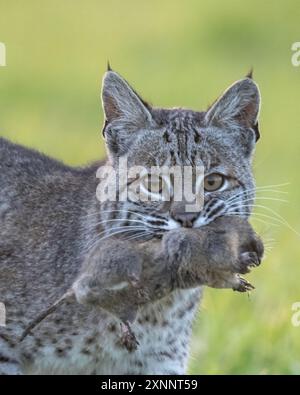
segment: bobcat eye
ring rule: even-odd
[[[151,193],[156,194],[161,194],[166,184],[165,180],[160,176],[153,174],[152,175],[148,174],[146,176],[142,177],[140,182],[143,189],[144,189]]]
[[[224,184],[225,178],[222,174],[216,173],[212,173],[204,178],[204,187],[205,191],[210,192],[212,192],[220,189]]]

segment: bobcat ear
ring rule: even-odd
[[[260,93],[257,84],[250,78],[245,78],[235,83],[227,89],[224,93],[208,110],[205,117],[205,120],[208,125],[222,126],[248,128],[252,129],[256,137],[256,142],[259,138],[258,119],[260,104]]]
[[[102,87],[102,101],[105,118],[104,132],[107,125],[112,124],[129,132],[137,130],[145,126],[153,120],[147,104],[144,102],[122,77],[115,72],[109,69],[104,75]]]

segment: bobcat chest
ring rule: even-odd
[[[122,345],[120,325],[118,321],[105,314],[101,317],[88,317],[84,328],[69,328],[59,327],[55,334],[42,337],[43,329],[30,339],[23,351],[24,370],[28,373],[41,374],[126,374],[182,374],[186,372],[191,327],[200,293],[199,289],[178,292],[162,302],[150,305],[139,312],[136,321],[131,325],[139,344],[137,351],[130,352]],[[44,329],[50,330],[50,322]]]

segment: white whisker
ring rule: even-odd
[[[280,225],[277,223],[272,223],[264,220],[260,218],[254,217],[255,216],[251,217],[253,219],[257,221],[261,222],[265,224],[274,226],[278,227]],[[226,216],[240,216],[244,214],[249,214],[247,213],[226,213]]]
[[[253,198],[254,198],[256,193],[266,192],[275,193],[287,194],[289,192],[277,190],[261,187],[262,188],[256,187],[258,188],[253,188],[242,191],[234,195],[228,199],[227,198],[227,202],[230,202],[244,195],[248,196],[248,194],[253,194]]]
[[[133,229],[130,227],[127,226],[122,229],[118,228],[118,231],[113,232],[100,238],[97,236],[95,241],[95,238],[94,238],[92,243],[89,243],[88,247],[87,245],[86,254],[98,244],[104,240],[117,234],[119,234],[129,232],[135,232],[140,231],[145,229],[141,228],[143,229],[137,228],[139,229]],[[116,227],[115,229],[117,229]]]
[[[140,234],[131,236],[127,238],[125,238],[125,241],[133,240],[141,237],[149,235],[148,236],[155,234],[155,232],[147,231],[148,232],[143,232]]]

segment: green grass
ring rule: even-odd
[[[299,203],[300,199],[300,120],[299,113],[300,91],[300,68],[291,66],[291,44],[299,40],[300,7],[297,0],[265,1],[184,1],[172,0],[156,1],[121,0],[76,2],[69,0],[54,0],[47,2],[29,0],[25,2],[0,0],[0,41],[5,43],[7,48],[7,67],[0,67],[0,134],[16,141],[36,148],[72,164],[80,164],[104,156],[104,147],[100,132],[102,117],[99,97],[101,80],[108,58],[114,68],[123,74],[149,100],[157,105],[168,106],[182,105],[198,109],[205,108],[225,88],[235,80],[243,77],[252,65],[261,90],[263,101],[261,116],[261,139],[257,147],[255,170],[258,186],[290,182],[284,189],[289,202],[281,205],[266,201],[269,207],[280,213],[292,226],[300,231]],[[300,238],[287,227],[262,226],[260,222],[252,222],[267,238],[273,237],[275,242],[262,267],[249,276],[257,288],[250,297],[229,291],[207,289],[202,307],[195,324],[190,365],[190,373],[259,373],[282,373],[293,374],[300,373],[300,327],[296,328],[291,325],[292,303],[300,300]]]

